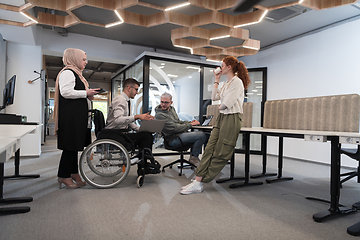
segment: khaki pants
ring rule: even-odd
[[[217,119],[202,157],[199,166],[196,170],[196,176],[203,177],[202,181],[205,183],[212,181],[215,177],[223,168],[226,164],[231,158],[236,145],[236,142],[241,128],[242,122],[240,113],[230,114],[222,114],[220,113]]]

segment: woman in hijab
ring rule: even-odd
[[[99,89],[90,89],[87,80],[83,77],[82,73],[87,63],[87,57],[85,52],[79,49],[68,48],[64,52],[62,60],[65,66],[57,75],[55,92],[54,107],[55,133],[57,136],[58,149],[63,150],[60,160],[58,171],[58,179],[59,189],[63,183],[67,188],[72,189],[84,186],[85,182],[82,181],[78,171],[78,151],[82,151],[87,145],[91,143],[90,121],[88,111],[91,106],[91,101]]]

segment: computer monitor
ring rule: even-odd
[[[1,106],[0,110],[1,110],[12,104],[13,104],[14,100],[15,89],[16,75],[12,76],[8,82],[7,82],[3,91],[3,106]]]

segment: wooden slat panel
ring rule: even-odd
[[[17,22],[13,21],[4,20],[0,19],[0,24],[2,24],[14,26],[23,27],[24,25],[24,23]]]
[[[208,11],[210,12],[206,12],[192,16],[191,19],[191,26],[199,26],[209,24],[213,22],[213,11]]]
[[[79,0],[66,0],[66,9],[68,12],[68,13],[73,10],[80,7],[86,5]]]
[[[220,1],[214,0],[188,0],[188,3],[189,1],[191,5],[197,6],[203,8],[214,10],[216,9],[217,2],[224,2],[224,0]]]
[[[57,10],[65,11],[67,10],[66,5],[67,7],[67,2],[69,2],[69,1],[59,0],[54,0],[50,1],[46,0],[29,0],[28,2],[32,3],[34,5]],[[71,1],[71,2],[75,2],[73,1]]]
[[[166,11],[165,14],[166,17],[167,15],[168,22],[171,23],[176,24],[181,26],[190,27],[191,25],[191,16],[175,12],[171,11]]]
[[[65,25],[65,17],[63,16],[56,15],[40,12],[38,14],[38,22],[42,24],[50,25],[60,27],[64,27]]]
[[[233,21],[234,26],[236,26],[251,23],[259,21],[261,17],[264,13],[266,11],[258,10],[257,11],[243,14],[235,16],[234,17],[234,23]]]
[[[69,13],[69,15],[67,16],[65,16],[64,22],[64,26],[65,28],[70,27],[77,24],[81,22],[81,20],[76,17],[73,13]]]
[[[142,26],[146,27],[147,25],[147,20],[146,16],[139,14],[126,11],[122,10],[118,10],[119,13],[122,18],[123,18],[124,22],[131,24]]]
[[[219,12],[216,12],[214,13],[213,22],[224,26],[233,27],[234,25],[234,17],[231,15]]]
[[[157,26],[158,25],[165,24],[167,21],[165,15],[165,13],[164,12],[161,12],[147,16],[147,21],[146,19],[147,25],[147,27]]]
[[[19,12],[21,10],[19,10],[20,8],[18,7],[9,5],[3,4],[0,3],[0,9],[6,10],[9,11]]]
[[[111,10],[115,10],[116,8],[116,1],[112,0],[82,0],[84,4],[94,7],[99,8]]]

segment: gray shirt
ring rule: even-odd
[[[190,122],[188,121],[182,121],[179,119],[174,107],[170,106],[169,112],[168,110],[162,110],[160,105],[155,108],[155,112],[156,112],[155,118],[161,120],[166,120],[165,126],[164,127],[162,131],[167,137],[168,141],[171,141],[176,138],[176,136],[189,130],[192,126]]]
[[[110,106],[105,128],[108,129],[125,129],[129,128],[134,130],[136,131],[140,128],[134,123],[135,119],[134,116],[129,115],[128,105],[128,101],[130,101],[130,99],[123,91],[120,95],[114,98]]]

